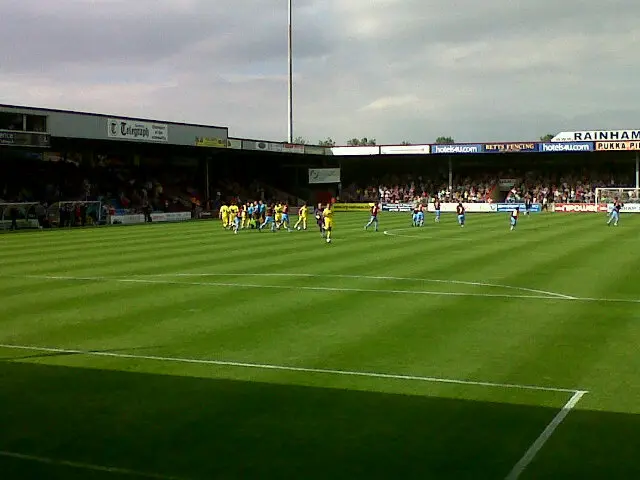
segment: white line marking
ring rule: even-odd
[[[93,277],[53,276],[47,275],[11,275],[4,278],[21,278],[41,280],[82,281],[151,284],[221,287],[292,290],[333,292],[340,293],[348,292],[386,294],[397,294],[441,296],[492,298],[523,299],[535,300],[612,303],[621,303],[640,304],[640,299],[600,298],[557,296],[563,294],[554,294],[554,297],[550,292],[544,295],[525,295],[458,292],[444,292],[421,290],[404,290],[326,287],[321,287],[282,285],[272,285],[228,282],[194,282],[161,280],[106,277],[97,276]]]
[[[516,480],[533,460],[537,454],[552,435],[556,429],[587,392],[585,391],[576,391],[553,419],[516,464],[506,478],[506,480]]]
[[[182,480],[177,477],[169,476],[158,474],[142,472],[115,467],[111,467],[84,463],[64,460],[60,460],[32,455],[23,454],[15,452],[4,451],[0,451],[0,457],[3,457],[51,465],[68,467],[87,470],[123,475],[134,477],[162,480]]]
[[[313,278],[337,278],[363,280],[378,280],[409,281],[446,284],[499,288],[526,292],[568,299],[575,299],[575,297],[559,293],[516,286],[478,282],[452,280],[428,279],[409,277],[381,276],[352,275],[330,274],[311,274],[289,273],[177,273],[173,274],[165,274],[149,275],[152,277],[206,277],[210,276],[245,277],[290,277]]]
[[[420,230],[425,227],[412,227],[410,228],[405,228],[390,230],[384,230],[383,234],[387,236],[392,236],[404,238],[429,239],[436,239],[444,241],[470,241],[474,238],[466,237],[450,237],[431,235],[432,234],[424,235],[414,235],[402,234],[394,233],[399,231],[414,230]]]
[[[90,276],[82,277],[64,276],[27,275],[19,277],[43,280],[82,281],[149,284],[220,287],[271,289],[333,292],[340,293],[350,292],[363,293],[392,294],[425,295],[434,296],[477,297],[546,300],[582,300],[575,297],[553,296],[548,294],[542,295],[526,295],[459,292],[445,292],[421,290],[376,289],[338,287],[304,286],[280,285],[274,285],[228,282],[204,282],[182,281],[125,278]]]
[[[372,372],[314,368],[267,364],[252,363],[216,360],[129,354],[112,352],[92,351],[23,345],[0,344],[0,348],[37,351],[43,352],[119,358],[158,361],[221,366],[299,372],[320,374],[403,380],[485,387],[493,387],[553,392],[574,393],[579,391],[575,389],[530,385],[525,385],[454,379],[398,374],[393,374]]]

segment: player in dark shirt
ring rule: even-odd
[[[370,218],[369,222],[365,225],[364,229],[367,230],[369,226],[374,225],[375,231],[377,232],[379,228],[379,223],[378,218],[379,208],[377,203],[371,206],[370,211]]]
[[[615,196],[613,206],[607,225],[611,225],[612,221],[615,227],[616,226],[617,226],[619,221],[620,213],[621,210],[624,205],[619,199],[620,198],[616,197]]]
[[[456,210],[459,226],[464,228],[466,216],[465,213],[465,208],[462,203],[463,202],[459,202],[456,208]]]
[[[262,231],[264,227],[270,224],[271,226],[271,231],[274,232],[276,231],[276,226],[274,218],[274,212],[275,210],[273,205],[269,205],[266,209],[266,214],[264,222],[260,225],[259,230]]]
[[[289,208],[288,203],[284,203],[282,207],[282,211],[281,228],[282,226],[286,228],[288,232],[291,232],[289,214]]]
[[[319,203],[316,210],[314,214],[321,234],[324,239],[325,234],[324,229],[324,223],[323,212],[322,203]]]
[[[425,210],[426,210],[425,206],[421,202],[418,207],[418,224],[419,228],[424,226],[425,218]]]

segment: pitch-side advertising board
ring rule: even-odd
[[[621,208],[621,213],[640,213],[640,204],[626,204]],[[610,213],[613,209],[613,204],[611,203],[612,204],[607,204],[607,212],[609,212]]]
[[[590,213],[607,212],[607,204],[595,204],[573,203],[555,203],[553,206],[553,211],[559,213]]]
[[[160,212],[158,213],[152,213],[151,216],[153,222],[175,222],[191,220],[191,212],[174,212],[164,213]],[[128,215],[114,215],[109,218],[109,222],[112,224],[121,224],[123,225],[144,223],[145,219],[143,214],[132,214]]]

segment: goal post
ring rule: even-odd
[[[610,212],[613,206],[614,199],[617,198],[625,205],[622,211],[632,213],[640,213],[640,188],[616,187],[608,187],[604,188],[596,188],[595,195],[595,204],[607,204],[607,211]]]
[[[596,188],[595,197],[595,203],[600,204],[605,204],[612,203],[616,197],[624,203],[640,203],[640,188],[612,187],[608,187],[606,188]]]
[[[44,217],[45,213],[43,208],[39,202],[26,202],[4,203],[0,202],[0,232],[7,231],[15,227],[19,229],[38,229],[41,225],[39,217]]]

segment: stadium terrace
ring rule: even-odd
[[[452,144],[388,145],[326,147],[260,140],[233,138],[225,127],[40,108],[2,105],[0,109],[0,160],[7,170],[5,189],[1,192],[2,227],[20,223],[23,228],[56,225],[71,225],[185,221],[197,218],[217,218],[221,205],[250,202],[283,203],[292,206],[353,202],[357,205],[341,208],[354,211],[360,201],[399,205],[382,211],[407,211],[415,198],[438,199],[443,202],[488,203],[518,203],[528,196],[537,204],[535,210],[553,209],[552,204],[588,203],[599,202],[597,191],[613,184],[621,188],[640,188],[640,142],[623,139],[640,138],[640,130],[613,130],[561,132],[548,142],[496,142]],[[469,211],[489,211],[485,207],[471,206]],[[591,171],[589,180],[580,175],[587,169]],[[581,209],[558,207],[563,211]]]

